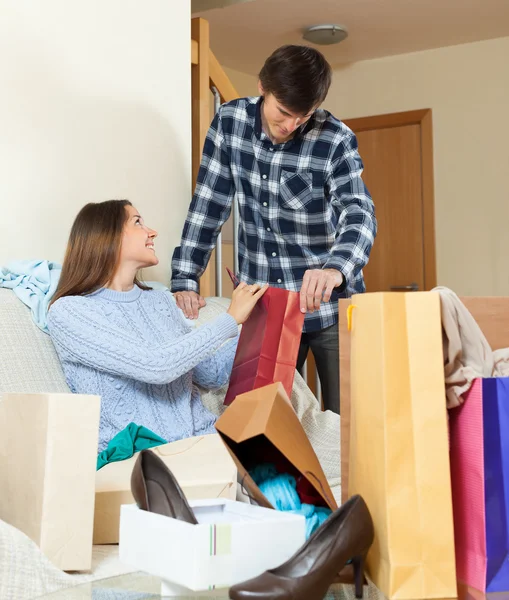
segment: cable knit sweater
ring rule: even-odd
[[[214,432],[215,416],[204,407],[194,382],[203,387],[211,389],[224,385],[229,379],[238,340],[238,326],[233,317],[226,313],[196,329],[190,326],[167,291],[143,291],[136,286],[128,292],[119,292],[104,288],[90,295],[63,297],[53,304],[48,315],[48,329],[62,364],[68,385],[73,393],[101,395],[101,410],[99,440],[99,452],[105,449],[109,441],[131,422],[143,425],[170,442],[187,437]]]

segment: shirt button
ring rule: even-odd
[[[122,384],[116,384],[115,387],[117,390],[120,390],[122,386],[120,385]]]
[[[275,253],[274,251],[272,254],[273,257],[276,257],[277,255],[276,251]]]
[[[265,174],[263,174],[262,177],[264,180],[267,179],[267,175]]]
[[[266,228],[269,233],[271,230],[271,229],[272,228],[268,227]]]
[[[264,207],[268,206],[267,202],[263,202],[263,206],[266,206]]]
[[[280,284],[282,283],[282,280],[281,279],[277,279],[277,283]]]
[[[273,152],[273,148],[272,147],[268,149],[270,150],[268,151]]]

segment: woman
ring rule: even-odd
[[[137,280],[138,269],[158,264],[153,242],[158,233],[146,226],[138,212],[128,200],[112,200],[88,204],[80,211],[72,227],[58,288],[48,314],[48,328],[63,367],[67,382],[72,392],[102,396],[98,452],[105,449],[111,439],[131,422],[145,426],[168,441],[214,432],[215,416],[204,407],[195,383],[207,388],[220,387],[228,382],[238,341],[238,325],[244,322],[267,287],[241,285],[235,290],[227,313],[198,328],[192,328],[186,321],[169,292],[152,290]]]

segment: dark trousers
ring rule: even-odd
[[[319,331],[302,334],[297,364],[297,368],[301,374],[303,366],[310,348],[316,363],[322,391],[322,396],[325,410],[330,410],[338,414],[340,413],[339,387],[339,336],[338,323],[334,325]]]

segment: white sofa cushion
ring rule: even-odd
[[[57,356],[50,337],[39,329],[32,320],[30,309],[23,304],[11,290],[1,288],[0,293],[0,393],[66,393],[70,391],[67,385]]]

